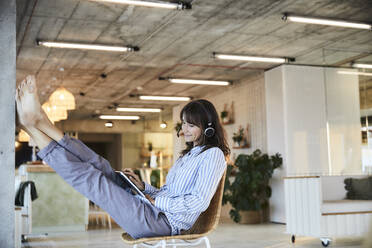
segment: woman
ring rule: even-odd
[[[226,167],[225,159],[230,152],[225,139],[223,130],[214,107],[211,103],[205,100],[197,100],[189,103],[181,110],[182,129],[186,142],[187,147],[168,173],[166,180],[166,184],[159,189],[141,181],[134,172],[126,168],[125,172],[130,178],[146,195],[148,201],[138,195],[131,194],[129,189],[124,185],[120,177],[111,167],[108,161],[99,156],[87,147],[80,141],[67,136],[50,122],[41,107],[37,94],[35,78],[29,75],[17,88],[16,97],[18,117],[21,126],[32,138],[40,149],[38,156],[54,169],[63,179],[78,191],[110,214],[117,223],[134,238],[180,234],[182,230],[188,230],[193,224],[201,213],[207,209]]]

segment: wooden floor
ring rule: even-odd
[[[319,240],[311,237],[297,237],[295,245],[290,242],[290,235],[285,234],[285,226],[280,224],[243,225],[231,223],[221,223],[215,232],[209,236],[212,248],[224,248],[229,247],[240,248],[244,247],[261,248],[285,248],[292,247],[311,248],[315,247],[320,248],[322,247]],[[102,248],[106,247],[115,248],[120,248],[131,247],[123,243],[120,238],[122,231],[117,225],[113,224],[113,229],[109,231],[108,226],[96,225],[95,219],[91,219],[89,230],[85,232],[53,233],[49,233],[48,236],[28,239],[28,241],[24,243],[22,247],[59,248]],[[333,241],[329,247],[348,248],[352,248],[361,247],[362,239],[338,239]],[[197,246],[201,248],[206,246]]]

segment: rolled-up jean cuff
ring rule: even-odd
[[[37,154],[41,159],[43,159],[58,145],[56,141],[52,140],[47,146],[40,150]]]
[[[71,139],[67,134],[65,134],[62,139],[59,140],[58,143],[60,145],[63,147],[68,147],[68,145]]]

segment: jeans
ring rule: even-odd
[[[131,194],[130,190],[123,188],[123,182],[117,173],[113,170],[108,161],[98,155],[79,140],[71,138],[66,135],[58,142],[52,141],[46,147],[39,151],[38,156],[50,166],[69,184],[79,192],[99,206],[109,214],[121,228],[134,238],[171,235],[171,227],[166,217],[161,211],[151,204],[146,202]]]

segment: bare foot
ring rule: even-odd
[[[25,127],[30,126],[36,126],[37,122],[43,119],[42,111],[40,103],[38,98],[36,84],[34,76],[28,76],[22,82],[17,89],[16,95],[17,109],[20,124]]]

